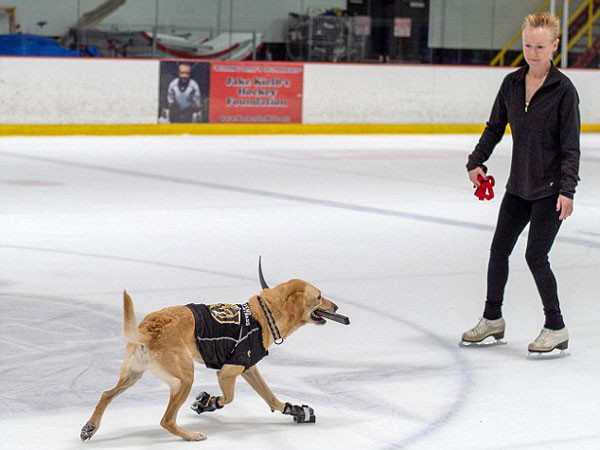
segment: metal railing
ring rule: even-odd
[[[504,66],[504,58],[506,54],[511,48],[521,37],[521,30],[519,29],[502,49],[490,63],[491,66],[499,65],[500,66]],[[547,10],[550,4],[551,0],[545,0],[541,6],[534,12],[537,13]]]
[[[586,0],[568,17],[564,8],[558,11],[557,16],[563,15],[569,19],[563,20],[563,25],[559,33],[559,39],[564,35],[568,35],[569,27],[579,18],[584,14],[588,14],[586,22],[577,32],[574,37],[569,40],[563,40],[561,51],[554,59],[555,65],[562,61],[562,53],[568,53],[573,47],[583,36],[587,31],[587,47],[591,48],[593,40],[593,25],[598,18],[600,9],[594,13],[594,0]],[[501,66],[505,66],[505,56],[510,49],[518,40],[521,36],[521,30],[519,30],[489,64],[493,66],[497,65]],[[522,60],[524,56],[522,52],[507,65],[514,67],[518,65]],[[547,10],[551,4],[551,0],[546,0],[535,12],[541,12]],[[564,22],[567,22],[565,27]]]
[[[594,24],[600,17],[600,8],[594,14],[589,16],[586,23],[573,38],[570,39],[567,46],[567,51],[571,49],[583,36],[588,31],[588,48],[591,48],[592,43],[591,40],[591,32]],[[554,59],[554,64],[557,65],[561,61],[562,55],[561,51]],[[583,6],[588,6],[584,4]]]

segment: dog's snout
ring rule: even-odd
[[[331,302],[331,304],[333,308],[333,312],[335,312],[339,309],[337,305],[335,303]]]

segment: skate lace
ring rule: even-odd
[[[535,340],[534,342],[542,344],[543,343],[550,337],[551,333],[552,332],[548,329],[543,329],[540,334]]]
[[[486,319],[482,318],[479,322],[471,331],[474,333],[479,334],[484,331],[484,330],[486,326]]]

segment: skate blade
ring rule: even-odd
[[[567,350],[561,350],[556,348],[551,351],[547,352],[536,352],[528,351],[528,359],[535,360],[542,360],[559,359],[567,357],[572,354]]]
[[[477,342],[473,342],[465,341],[461,340],[458,345],[461,347],[477,348],[498,346],[507,344],[503,338],[501,339],[497,339],[492,336],[488,336],[488,337],[481,341]]]

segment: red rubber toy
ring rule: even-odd
[[[476,188],[474,195],[481,201],[486,200],[490,200],[494,198],[494,194],[493,187],[495,185],[495,181],[493,176],[482,177],[480,174],[477,178],[480,183],[480,186]]]

